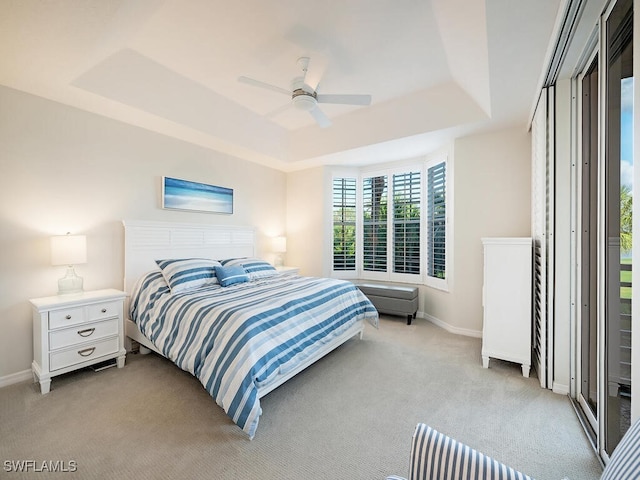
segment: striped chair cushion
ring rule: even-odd
[[[636,421],[627,432],[615,449],[601,476],[601,480],[627,480],[640,478],[640,421]]]
[[[529,477],[439,432],[424,424],[418,424],[413,438],[411,452],[411,461],[409,469],[409,480],[425,480],[429,479],[448,480],[460,479],[471,480],[477,479],[490,480],[533,480]]]

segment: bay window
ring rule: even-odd
[[[447,160],[442,154],[421,165],[389,168],[370,173],[366,172],[350,176],[333,176],[333,220],[332,229],[333,255],[332,272],[334,276],[424,284],[443,289],[447,289],[447,257],[448,253],[447,204],[448,187]]]

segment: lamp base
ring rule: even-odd
[[[75,271],[73,266],[69,266],[67,270],[66,275],[58,280],[58,294],[62,295],[79,293],[83,292],[83,278],[76,275]]]

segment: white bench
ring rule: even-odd
[[[401,286],[379,283],[365,283],[358,281],[352,282],[362,291],[373,304],[380,313],[405,316],[407,319],[407,325],[411,325],[412,318],[415,318],[418,308],[418,287],[405,286]]]

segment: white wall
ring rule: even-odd
[[[32,361],[32,328],[29,298],[51,295],[57,292],[57,279],[63,275],[64,267],[50,266],[49,236],[69,232],[87,234],[88,262],[75,269],[84,278],[85,289],[122,288],[123,272],[123,238],[122,219],[139,219],[201,223],[251,225],[257,228],[259,253],[266,257],[270,249],[268,237],[285,233],[286,201],[286,177],[284,173],[10,89],[0,87],[0,292],[0,383],[13,375],[24,376]],[[234,215],[221,215],[161,210],[159,202],[160,176],[165,175],[234,188]]]
[[[285,258],[285,264],[300,267],[300,274],[311,276],[326,276],[323,266],[323,253],[326,249],[324,230],[325,226],[325,212],[327,208],[325,183],[324,179],[325,171],[324,166],[300,171],[292,172],[287,175],[287,252]]]
[[[454,235],[454,278],[450,294],[447,298],[437,297],[433,301],[446,304],[437,307],[446,311],[449,317],[440,319],[455,329],[482,332],[482,315],[483,252],[481,237],[527,237],[531,236],[530,217],[531,193],[530,134],[523,128],[518,127],[491,133],[460,138],[455,143],[454,204],[455,212]]]

